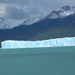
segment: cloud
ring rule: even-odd
[[[14,19],[21,19],[28,18],[30,15],[26,12],[20,7],[14,6],[9,6],[11,7],[7,6],[6,8],[6,12],[8,17]]]
[[[0,17],[8,17],[14,19],[21,19],[30,17],[30,15],[27,10],[28,7],[26,5],[22,6],[13,4],[8,4],[0,3]]]
[[[28,0],[0,0],[0,3],[8,3],[6,4],[10,3],[14,4],[15,3],[20,3],[21,4],[29,2]]]
[[[25,5],[13,4],[9,3],[11,4],[4,3],[0,3],[0,17],[8,17],[12,19],[22,19],[36,16],[41,13],[38,9],[39,8],[34,7],[37,6],[32,3],[29,5]],[[33,7],[33,5],[34,5],[34,6]]]
[[[9,3],[11,4],[4,3],[0,3],[0,17],[8,17],[14,19],[22,19],[31,17],[36,16],[36,15],[42,13],[34,6],[33,6],[32,2],[31,5],[25,5],[13,4]]]

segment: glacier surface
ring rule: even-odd
[[[65,46],[75,46],[75,37],[67,37],[63,38],[59,38],[46,40],[38,41],[19,41],[11,40],[3,41],[1,44],[3,49],[4,48],[28,48],[41,47],[52,47]]]

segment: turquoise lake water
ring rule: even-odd
[[[51,47],[49,48],[26,48],[20,49],[22,48],[18,49],[0,49],[0,75],[75,75],[75,47]]]

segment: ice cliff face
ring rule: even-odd
[[[46,40],[38,41],[20,41],[8,40],[1,43],[2,44],[2,48],[28,48],[41,47],[52,47],[65,46],[75,46],[75,37],[67,37],[65,38],[59,38]]]

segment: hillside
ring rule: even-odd
[[[35,23],[31,25],[26,26],[28,25],[21,25],[12,29],[0,29],[0,41],[8,40],[12,39],[10,40],[16,40],[14,39],[19,40],[37,40],[50,39],[55,38],[70,37],[75,36],[75,14],[62,18],[52,19],[45,19],[36,23]]]

